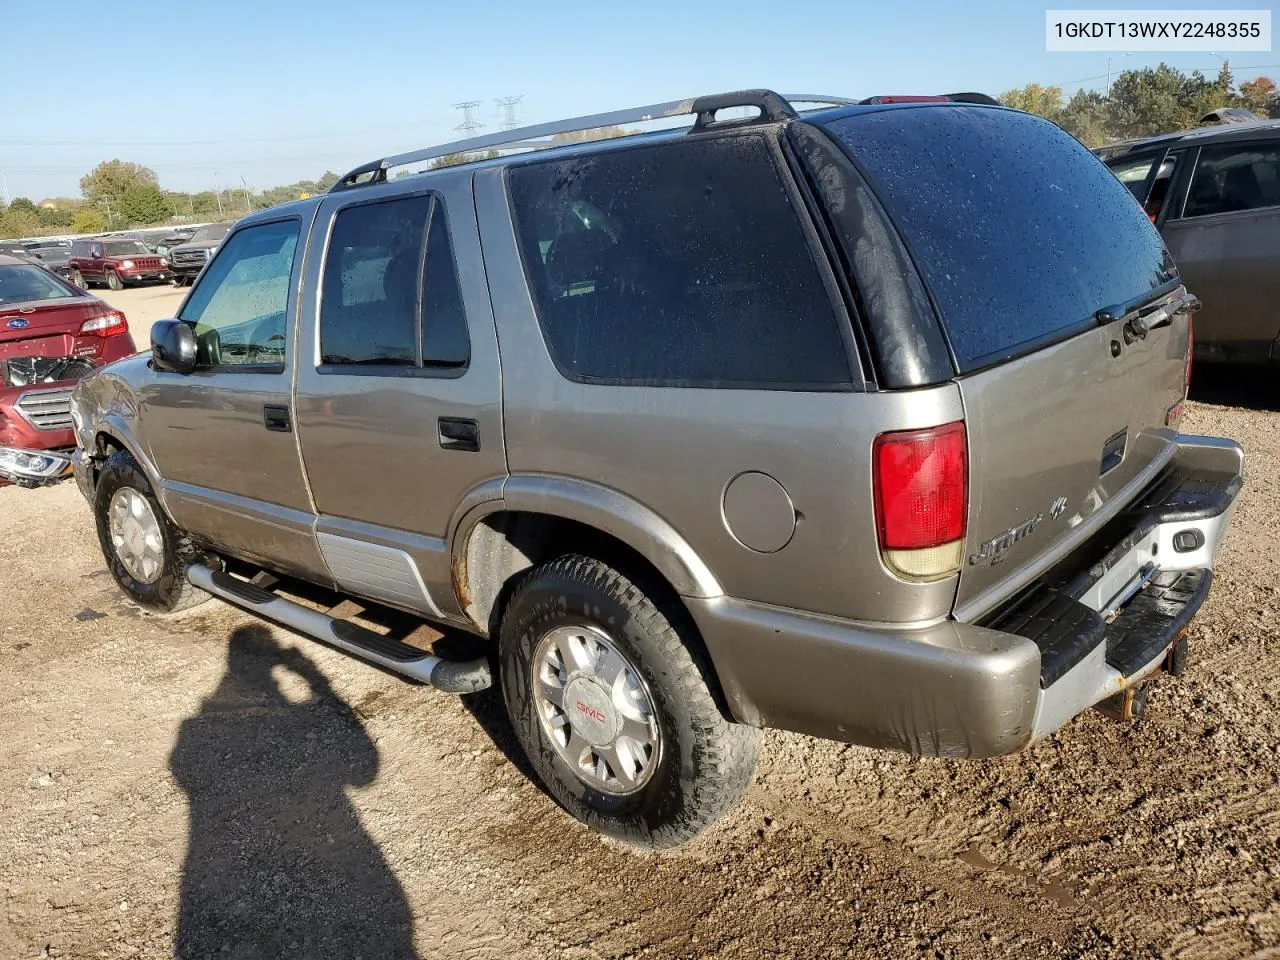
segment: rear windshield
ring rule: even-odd
[[[139,241],[115,241],[104,243],[104,252],[106,257],[117,257],[150,254],[148,248]]]
[[[1130,194],[1101,161],[1055,124],[1021,112],[972,106],[893,108],[829,121],[826,127],[867,173],[906,240],[938,306],[961,372],[968,372],[1026,352],[1089,326],[1099,309],[1125,303],[1164,285],[1174,274],[1160,236]]]
[[[32,265],[0,265],[0,305],[5,305],[77,296],[76,292],[67,286],[46,270]]]

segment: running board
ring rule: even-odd
[[[488,658],[481,658],[464,662],[445,660],[387,636],[382,635],[346,620],[340,620],[278,596],[251,583],[201,565],[193,565],[187,569],[187,578],[192,585],[243,609],[415,681],[428,684],[447,693],[466,694],[489,688],[493,684]]]

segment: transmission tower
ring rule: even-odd
[[[501,124],[503,130],[509,130],[517,127],[519,124],[515,116],[515,108],[522,100],[523,96],[513,96],[498,99],[494,101],[503,109],[504,118]]]
[[[476,120],[473,113],[474,109],[480,105],[482,101],[467,101],[454,104],[453,108],[463,111],[463,122],[454,128],[469,137],[475,135],[478,130],[482,128],[484,124]]]

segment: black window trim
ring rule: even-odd
[[[1189,199],[1191,186],[1205,150],[1228,148],[1242,150],[1257,146],[1268,146],[1280,153],[1280,138],[1272,136],[1228,141],[1220,143],[1207,143],[1195,145],[1193,160],[1189,163],[1177,217],[1173,216],[1171,210],[1168,219],[1169,223],[1202,222],[1211,218],[1227,218],[1236,219],[1263,213],[1280,211],[1280,203],[1240,210],[1222,211],[1186,216],[1186,204]]]
[[[865,392],[867,386],[852,330],[853,319],[848,312],[831,264],[800,188],[779,142],[784,124],[754,124],[749,127],[683,135],[676,141],[654,141],[638,137],[630,144],[623,138],[579,155],[590,156],[617,154],[642,149],[660,149],[672,142],[682,143],[745,136],[763,137],[775,171],[822,283],[843,348],[848,382],[826,384],[724,380],[691,380],[601,377],[583,375],[566,369],[552,348],[536,293],[537,288],[520,239],[519,217],[511,191],[510,170],[562,162],[567,157],[554,154],[505,165],[501,173],[508,215],[516,240],[517,253],[529,300],[536,319],[544,348],[557,372],[568,381],[589,386],[635,387],[639,388],[739,390],[821,394]]]
[[[461,275],[458,265],[453,233],[450,223],[449,206],[440,190],[432,186],[407,191],[385,192],[348,201],[334,208],[325,225],[324,241],[317,274],[312,366],[321,376],[350,376],[396,378],[461,379],[471,368],[471,323],[467,313]],[[321,314],[323,309],[324,281],[334,229],[339,216],[343,211],[356,207],[411,199],[425,196],[431,200],[423,228],[422,250],[418,267],[419,289],[415,320],[415,348],[418,361],[415,365],[335,364],[321,362]],[[448,236],[454,278],[458,284],[468,342],[468,360],[463,364],[427,363],[423,356],[423,296],[431,227],[437,206],[442,211]]]
[[[193,374],[215,375],[221,373],[240,373],[264,375],[282,375],[289,370],[290,347],[291,339],[288,334],[291,329],[290,318],[296,311],[298,288],[301,277],[305,239],[303,231],[303,218],[296,214],[289,214],[238,224],[224,236],[213,258],[208,259],[201,271],[201,277],[215,258],[224,251],[234,236],[246,230],[292,221],[298,224],[298,238],[291,267],[284,315],[286,332],[284,361],[279,364],[223,364],[195,367]],[[200,280],[198,275],[175,315],[179,315],[198,287]]]

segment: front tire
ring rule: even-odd
[[[112,270],[108,270],[106,274],[106,282],[110,290],[115,291],[119,291],[123,289],[124,285],[116,271]]]
[[[710,664],[681,607],[661,590],[646,588],[598,560],[572,554],[532,570],[514,593],[501,621],[499,649],[501,680],[508,713],[522,748],[552,797],[570,814],[604,834],[647,849],[671,847],[694,838],[735,805],[751,782],[762,741],[761,731],[728,721],[717,704]]]
[[[193,606],[210,598],[186,581],[186,569],[199,558],[199,553],[185,534],[171,523],[155,496],[149,481],[136,460],[126,451],[117,451],[108,457],[99,471],[94,494],[94,509],[99,542],[109,569],[120,588],[139,606],[156,613],[173,613]]]

